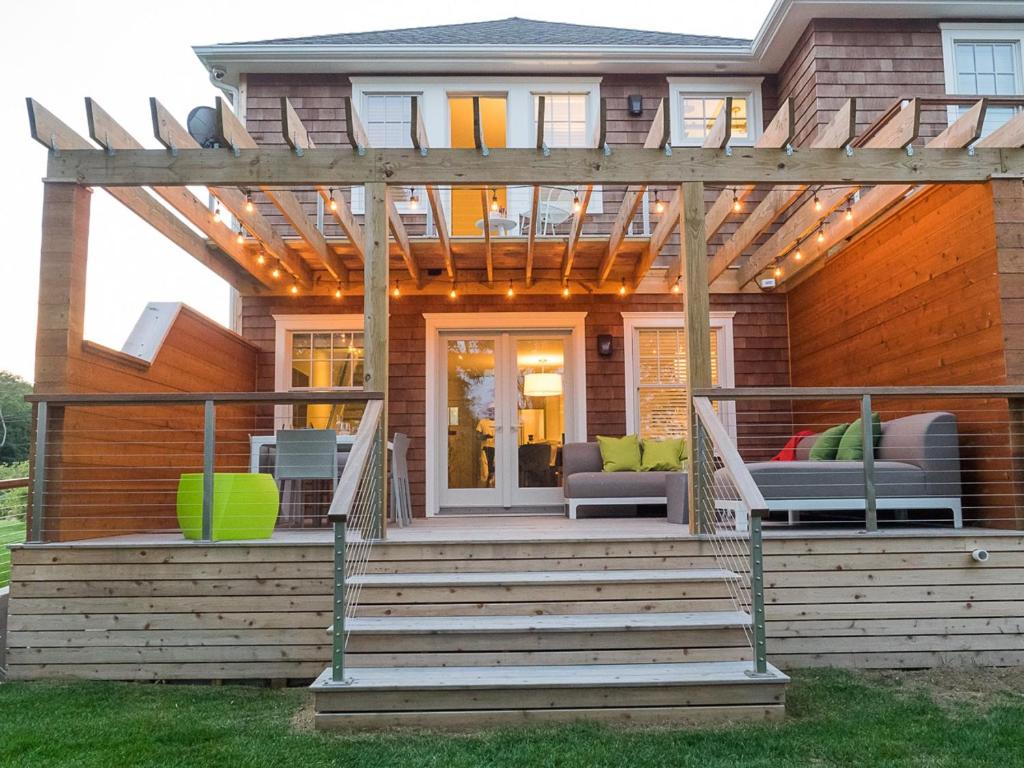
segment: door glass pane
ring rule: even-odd
[[[522,488],[559,487],[562,479],[561,459],[565,428],[564,411],[565,394],[564,390],[565,352],[563,339],[551,338],[547,339],[515,339],[517,395],[517,430],[518,486]]]
[[[446,344],[447,382],[447,418],[448,488],[483,489],[495,487],[495,389],[496,381],[495,360],[495,342],[491,340],[449,339]]]

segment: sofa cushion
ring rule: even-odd
[[[639,497],[666,497],[666,476],[671,473],[659,471],[642,472],[578,472],[565,477],[564,491],[566,498],[616,498]]]
[[[639,471],[641,467],[641,455],[639,438],[635,434],[621,437],[596,436],[603,461],[603,472]]]
[[[862,421],[859,417],[848,428],[842,437],[835,458],[841,461],[863,461],[864,455],[863,429]],[[877,449],[881,437],[882,431],[880,416],[877,412],[871,413],[873,441],[873,448]]]
[[[766,499],[829,499],[864,498],[863,462],[846,461],[795,461],[791,462],[760,462],[747,465],[754,480]],[[878,461],[874,462],[876,495],[881,498],[924,497],[929,496],[925,472],[917,466],[903,462]],[[724,470],[716,472],[716,478]]]
[[[563,448],[562,456],[563,460],[563,470],[565,477],[578,472],[598,472],[602,470],[603,462],[599,447],[596,442],[587,442],[585,443],[566,443]]]
[[[686,456],[685,441],[682,437],[673,439],[655,440],[646,440],[642,441],[641,471],[679,471],[682,467],[682,461]]]
[[[814,461],[831,461],[835,459],[842,438],[849,426],[850,425],[845,423],[831,427],[818,435],[809,453],[809,460]]]

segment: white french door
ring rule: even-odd
[[[576,385],[569,362],[573,349],[570,332],[538,330],[442,331],[438,334],[436,369],[438,374],[434,422],[440,428],[437,443],[438,508],[442,512],[499,512],[526,508],[559,510],[563,502],[561,456],[566,435],[575,436],[574,409],[566,405],[574,401]]]

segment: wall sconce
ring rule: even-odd
[[[643,115],[643,107],[642,96],[638,94],[632,94],[627,96],[628,112],[630,116],[637,117]]]
[[[611,357],[613,350],[613,346],[612,344],[613,338],[611,334],[599,334],[597,337],[597,350],[600,357]]]

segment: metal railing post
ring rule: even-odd
[[[332,652],[332,682],[340,683],[344,682],[345,628],[345,579],[346,535],[347,515],[342,515],[334,523],[334,592],[333,615]]]
[[[213,540],[213,514],[215,487],[215,438],[216,434],[215,413],[215,402],[207,399],[204,403],[204,439],[203,472],[202,525],[202,540],[208,542]]]
[[[870,394],[863,394],[861,402],[861,415],[863,443],[864,491],[866,526],[868,531],[877,531],[877,502],[874,473],[874,438],[872,416],[872,403]]]
[[[695,420],[693,433],[695,438],[695,444],[693,448],[693,475],[694,491],[693,495],[695,508],[691,512],[696,518],[696,533],[701,534],[714,530],[713,521],[706,520],[709,513],[704,507],[703,501],[706,494],[706,477],[705,470],[707,459],[705,434],[703,425],[699,417],[693,409],[690,416]],[[711,512],[713,515],[713,504]]]
[[[46,485],[46,461],[48,426],[48,410],[46,401],[39,401],[36,406],[35,458],[33,472],[32,522],[30,536],[32,542],[41,542],[43,533],[44,505]]]
[[[372,458],[373,496],[374,503],[373,528],[373,538],[378,539],[383,539],[386,528],[384,517],[387,506],[388,481],[386,463],[385,463],[387,447],[382,416],[382,422],[378,425],[376,430],[374,450]]]
[[[751,612],[753,648],[754,674],[763,674],[767,673],[766,632],[764,594],[764,561],[761,510],[751,510],[749,525],[751,589]]]

